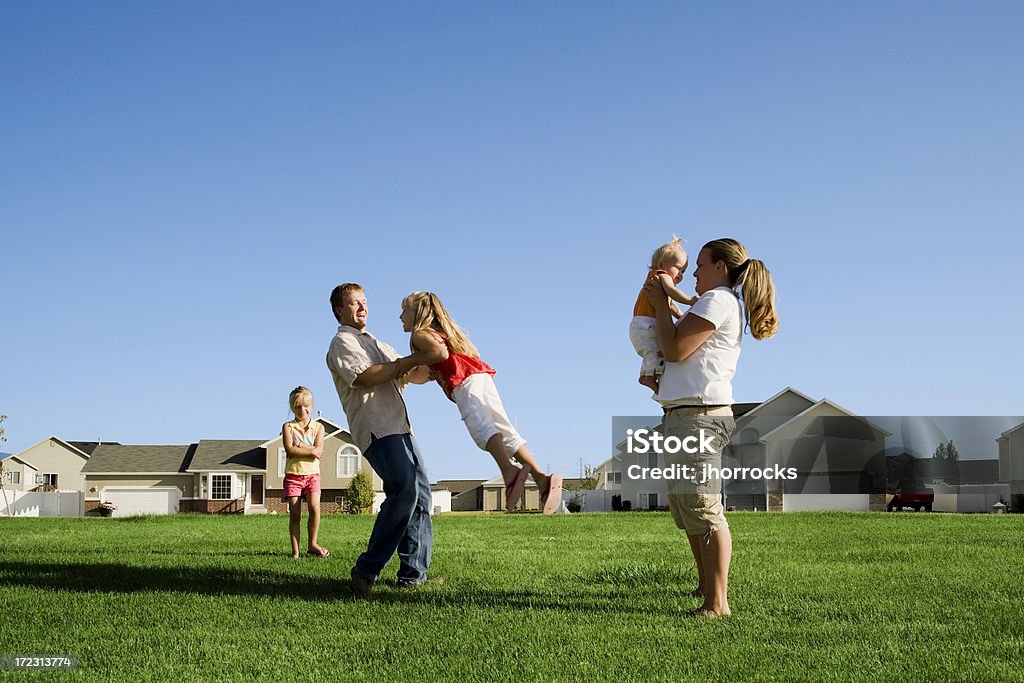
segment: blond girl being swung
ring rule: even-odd
[[[478,351],[452,319],[437,296],[428,292],[414,292],[402,300],[401,320],[405,331],[410,333],[412,350],[430,353],[429,372],[422,366],[411,374],[410,381],[418,384],[435,379],[450,399],[458,406],[463,420],[476,445],[490,453],[501,471],[506,489],[506,510],[515,508],[524,489],[527,475],[531,475],[541,494],[541,504],[545,515],[554,512],[561,504],[562,474],[545,474],[527,448],[525,441],[508,419],[493,381],[494,369],[480,359]],[[519,468],[510,461],[513,457],[520,463]]]

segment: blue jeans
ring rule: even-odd
[[[370,579],[377,578],[397,550],[400,562],[398,580],[421,582],[425,580],[431,558],[433,534],[430,515],[431,491],[425,468],[416,443],[411,434],[396,434],[373,440],[364,455],[383,482],[386,497],[377,516],[366,551],[357,560],[354,571]]]

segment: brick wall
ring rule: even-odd
[[[320,509],[321,515],[327,514],[346,513],[342,502],[346,491],[342,489],[322,489],[320,496]],[[276,512],[280,514],[288,514],[288,504],[283,498],[283,489],[266,489],[264,499],[264,505],[268,512]],[[303,514],[305,514],[307,505],[303,504]]]
[[[179,504],[179,512],[186,512],[206,514],[242,514],[244,511],[244,499],[220,500],[207,500],[199,499],[197,500],[182,500]]]

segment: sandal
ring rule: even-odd
[[[529,473],[529,468],[523,466],[517,472],[511,482],[506,482],[506,511],[511,512],[519,502],[526,485],[526,480]]]
[[[549,486],[547,493],[542,498],[542,509],[544,515],[550,515],[557,511],[562,504],[563,476],[559,473],[554,473],[550,475]]]

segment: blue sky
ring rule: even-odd
[[[287,392],[298,383],[309,385],[326,417],[343,416],[323,359],[336,327],[326,299],[334,284],[356,280],[368,290],[371,331],[402,350],[408,345],[397,318],[400,299],[412,290],[435,290],[494,367],[504,403],[541,461],[575,474],[580,459],[595,465],[610,454],[611,415],[655,414],[626,331],[649,252],[676,233],[693,249],[720,235],[738,238],[771,269],[777,285],[782,331],[769,342],[746,340],[733,390],[738,401],[761,401],[788,385],[867,415],[1021,415],[1019,265],[1023,235],[1024,47],[1017,34],[1024,8],[1017,2],[719,3],[674,2],[368,3],[5,3],[0,4],[0,292],[0,411],[8,415],[6,451],[18,452],[49,435],[139,443],[187,443],[203,438],[270,438],[287,416]],[[406,392],[413,422],[433,479],[496,474],[436,386]]]

